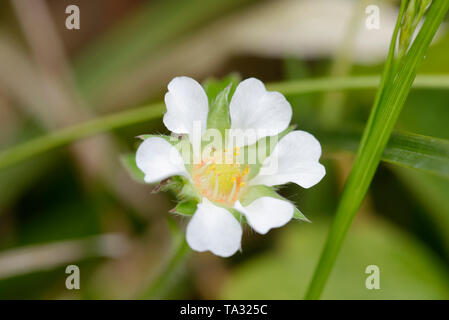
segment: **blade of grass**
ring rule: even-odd
[[[104,132],[157,118],[163,114],[165,108],[162,103],[157,103],[152,105],[113,114],[95,119],[57,131],[45,135],[13,147],[0,153],[0,170],[11,165],[50,150],[93,135]]]
[[[96,118],[86,122],[68,127],[33,139],[0,152],[0,170],[19,162],[51,150],[93,135],[144,122],[161,117],[164,113],[165,109],[163,102],[159,102],[146,106],[128,110]],[[322,78],[267,84],[268,90],[278,91],[288,96],[335,90],[347,90],[370,89],[377,88],[379,81],[379,77],[375,76],[360,76],[356,77],[332,78]],[[449,75],[424,75],[417,78],[414,84],[414,88],[427,89],[449,89]]]
[[[328,91],[351,90],[358,90],[375,89],[379,88],[380,76],[349,76],[347,77],[338,77],[334,78],[330,77],[326,77],[310,79],[279,82],[266,84],[267,89],[271,91],[278,91],[287,96],[324,92]],[[449,76],[445,75],[419,75],[413,84],[413,88],[418,89],[449,89]]]
[[[393,132],[383,153],[381,160],[385,162],[408,168],[412,168],[424,172],[449,179],[449,141],[441,139],[411,133],[399,132]],[[357,130],[339,130],[323,131],[315,130],[315,135],[322,144],[326,153],[330,153],[343,151],[356,152],[361,138],[361,131]]]
[[[344,239],[353,219],[359,208],[365,196],[397,119],[407,97],[416,74],[417,69],[423,60],[428,47],[444,17],[449,7],[449,1],[434,1],[429,10],[425,21],[412,46],[403,61],[396,78],[391,78],[395,75],[389,75],[383,79],[384,83],[381,88],[373,108],[361,142],[353,168],[345,185],[339,205],[324,248],[305,298],[310,299],[319,299],[336,260]],[[399,17],[400,20],[404,11],[404,2],[403,0]],[[393,45],[397,39],[393,38]],[[385,66],[390,69],[390,65]]]

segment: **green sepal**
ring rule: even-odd
[[[181,193],[184,188],[184,187],[188,182],[186,178],[182,176],[172,176],[160,182],[158,186],[160,191],[166,192],[167,191],[171,191],[175,194],[177,195]]]
[[[202,198],[198,195],[193,186],[190,182],[186,180],[184,186],[183,184],[181,191],[180,189],[179,195],[181,199],[189,198],[194,199],[198,199]]]
[[[290,201],[281,196],[271,187],[263,185],[258,185],[254,186],[251,186],[240,200],[241,203],[244,207],[247,206],[257,199],[261,197],[270,197],[278,199],[285,201],[290,202]],[[294,214],[293,218],[304,221],[309,222],[311,221],[306,217],[304,215],[301,211],[294,206]]]
[[[293,218],[297,220],[305,221],[311,223],[311,221],[298,209],[295,205],[294,209],[294,213]]]
[[[210,78],[203,82],[203,87],[207,95],[210,104],[217,98],[218,94],[226,88],[231,85],[231,88],[229,94],[229,99],[233,94],[237,85],[241,80],[241,76],[236,73],[232,73],[220,79]]]
[[[213,128],[219,130],[224,139],[226,130],[230,128],[231,124],[229,112],[229,107],[230,99],[237,85],[241,78],[236,74],[231,74],[220,80],[212,79],[206,81],[203,86],[204,86],[209,102],[209,110],[207,124],[207,128],[209,129]]]
[[[120,155],[120,161],[123,166],[129,174],[134,181],[141,183],[145,183],[144,178],[144,173],[137,167],[135,159],[135,153],[129,153],[125,154]]]
[[[196,199],[187,199],[189,200],[185,200],[178,203],[175,208],[174,208],[169,212],[182,215],[187,216],[192,216],[195,212],[197,208],[198,202]]]
[[[231,125],[229,113],[229,100],[228,100],[230,89],[231,91],[231,85],[229,85],[220,92],[217,96],[210,104],[210,108],[208,116],[207,125],[208,129],[216,129],[220,132],[222,137],[224,137],[226,130],[230,128]]]
[[[227,210],[236,218],[236,220],[243,224],[248,224],[246,217],[237,210],[233,208],[224,208]]]

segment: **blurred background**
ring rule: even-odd
[[[252,76],[267,82],[342,76],[380,74],[397,14],[399,1],[305,0],[126,0],[5,0],[0,3],[0,151],[46,133],[99,116],[161,100],[168,82],[175,76],[186,75],[201,81],[238,72],[243,79]],[[328,173],[319,185],[307,190],[291,184],[280,193],[291,199],[313,223],[293,222],[262,237],[248,228],[244,230],[243,251],[226,260],[208,253],[178,252],[176,230],[185,228],[186,218],[175,217],[167,222],[168,211],[175,206],[175,195],[151,192],[154,187],[136,182],[120,164],[120,154],[135,151],[138,142],[135,136],[145,133],[166,133],[162,120],[158,119],[83,140],[0,171],[0,299],[106,299],[153,298],[299,299],[303,297],[320,253],[346,177],[352,166],[353,154],[323,145],[323,161]],[[449,299],[449,181],[441,177],[382,163],[346,240],[323,297],[337,299]],[[323,129],[363,128],[374,99],[374,89],[289,96],[294,112],[293,123],[319,137]],[[449,140],[449,92],[444,90],[413,90],[400,117],[397,129]],[[442,26],[419,73],[449,74],[449,35]],[[65,268],[71,264],[79,266],[81,273],[81,290],[67,290]],[[365,268],[376,264],[380,269],[380,290],[367,290]],[[66,29],[66,7],[75,4],[80,9],[80,29]],[[368,29],[365,25],[367,5],[380,7],[380,29]]]

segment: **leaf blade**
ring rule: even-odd
[[[449,141],[442,139],[412,133],[396,131],[392,133],[387,145],[384,150],[381,160],[385,162],[408,168],[412,168],[420,171],[447,178],[449,179]],[[358,148],[361,137],[361,131],[352,129],[340,130],[317,131],[316,136],[323,143],[325,152],[337,152],[344,151],[355,152]]]

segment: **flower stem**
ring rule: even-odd
[[[368,122],[352,169],[344,188],[342,196],[337,209],[335,219],[330,229],[327,240],[307,293],[305,299],[319,299],[334,265],[349,227],[363,200],[371,182],[394,126],[410,90],[418,68],[423,60],[430,43],[449,8],[449,1],[433,1],[421,30],[404,58],[400,69],[392,68],[391,64],[393,60],[394,48],[390,52],[386,65],[387,71],[384,76]],[[403,0],[398,20],[402,18],[406,1]],[[397,29],[393,37],[392,45],[396,44]],[[397,74],[393,72],[390,70],[398,70]]]
[[[160,117],[166,109],[162,103],[157,103],[151,105],[121,112],[101,117],[79,124],[71,126],[42,136],[12,147],[0,153],[0,170],[31,157],[36,156],[42,153],[84,138],[89,136],[146,121]]]
[[[139,296],[140,299],[162,299],[168,295],[171,288],[176,286],[177,278],[179,278],[184,270],[185,263],[191,251],[185,239],[185,234],[181,232],[173,220],[169,217],[167,221],[171,231],[172,239],[172,249],[170,254],[166,263],[163,264],[161,271],[150,284]]]

